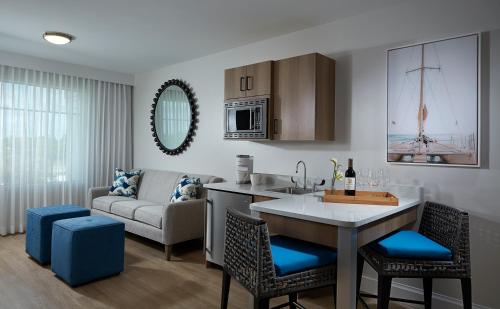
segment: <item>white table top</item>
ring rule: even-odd
[[[405,186],[396,185],[390,186],[387,190],[398,197],[399,201],[399,206],[385,206],[358,204],[326,203],[322,202],[319,197],[323,196],[323,192],[319,192],[305,195],[292,195],[283,193],[268,191],[273,188],[283,187],[283,185],[277,184],[254,186],[250,184],[237,184],[233,182],[217,183],[205,184],[203,188],[245,194],[266,196],[276,198],[275,200],[253,203],[249,206],[252,212],[258,212],[274,214],[299,219],[332,225],[347,227],[359,227],[418,206],[422,203],[422,195],[420,187]]]
[[[318,197],[312,196],[305,195],[250,204],[251,212],[258,212],[267,213],[332,225],[347,227],[359,227],[417,206],[421,205],[421,200],[417,198],[399,198],[399,206],[386,206],[357,204],[325,203],[320,201]]]

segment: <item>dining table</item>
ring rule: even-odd
[[[336,308],[356,308],[357,298],[356,288],[357,274],[357,253],[359,248],[402,228],[410,228],[417,220],[418,209],[422,202],[422,187],[414,186],[393,185],[386,189],[398,198],[398,205],[382,205],[335,203],[324,202],[321,192],[311,194],[258,202],[250,204],[250,209],[253,216],[259,217],[266,221],[270,233],[282,235],[327,246],[337,250],[337,291]]]

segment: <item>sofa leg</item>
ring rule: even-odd
[[[165,252],[166,260],[169,261],[171,260],[172,245],[165,245]]]

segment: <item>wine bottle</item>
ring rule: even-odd
[[[345,195],[353,196],[355,195],[356,187],[356,174],[353,168],[353,160],[352,158],[348,160],[348,168],[345,173]]]

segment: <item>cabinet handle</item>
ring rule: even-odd
[[[273,132],[274,134],[278,134],[278,119],[274,119],[273,124]]]
[[[212,255],[212,251],[213,235],[213,200],[209,199],[207,199],[207,206],[210,205],[210,236],[211,238],[210,249],[208,248],[207,247],[205,243],[205,251]],[[207,214],[207,218],[208,219],[208,206],[206,210]],[[205,221],[207,222],[209,220],[207,220]],[[205,228],[205,232],[206,234],[206,230]],[[206,243],[206,240],[205,241]]]
[[[240,91],[245,91],[245,83],[246,77],[242,76],[240,78]]]
[[[207,215],[208,210],[207,209],[208,205],[208,201],[206,198],[205,201],[204,213],[203,238],[203,249],[204,247],[203,255],[205,258],[205,253],[207,242]]]
[[[253,88],[253,76],[247,76],[246,79],[246,90],[252,90]],[[250,79],[252,83],[251,84],[252,85],[250,88],[249,84],[250,85],[250,81],[249,83]]]

